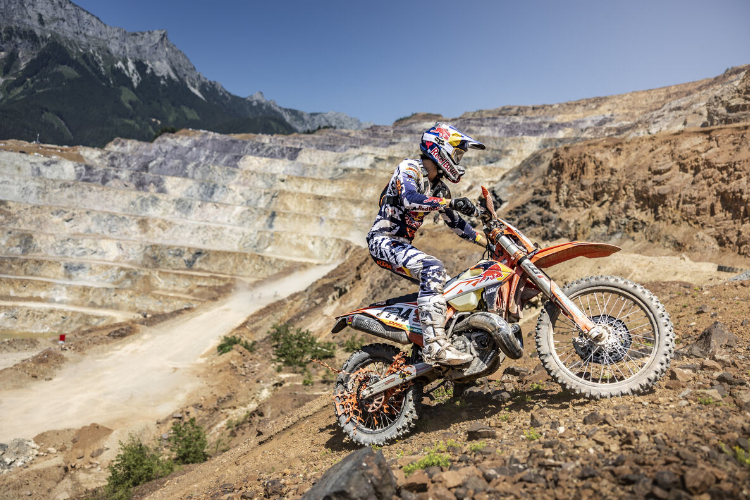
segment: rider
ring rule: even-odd
[[[438,211],[448,226],[462,238],[485,247],[486,240],[483,234],[477,232],[455,212],[475,217],[480,213],[468,198],[451,199],[451,194],[442,177],[457,184],[466,171],[459,163],[468,148],[485,149],[483,144],[465,135],[449,124],[438,123],[423,134],[420,147],[422,153],[420,160],[406,159],[399,164],[381,196],[378,216],[367,237],[370,254],[378,265],[420,285],[418,297],[419,316],[422,326],[424,348],[423,357],[428,364],[461,365],[473,359],[470,354],[460,352],[451,344],[444,331],[446,321],[447,307],[443,292],[447,277],[442,261],[426,254],[411,245],[416,231],[422,224],[427,212]]]

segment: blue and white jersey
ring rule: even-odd
[[[450,196],[450,192],[445,184],[441,181],[431,185],[421,160],[405,159],[397,167],[383,194],[384,203],[382,203],[376,219],[368,237],[375,234],[380,234],[403,238],[412,241],[416,231],[422,224],[428,212],[439,211],[443,219],[451,229],[462,238],[475,243],[479,237],[475,230],[453,210],[448,207],[449,198],[431,196],[433,192],[446,193]]]

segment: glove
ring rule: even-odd
[[[464,197],[463,198],[451,199],[449,203],[449,207],[464,215],[469,216],[475,217],[479,215],[479,211],[471,201],[468,198]]]

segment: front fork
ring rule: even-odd
[[[600,332],[598,326],[571,300],[564,294],[557,284],[538,268],[534,264],[527,256],[525,252],[507,236],[503,235],[497,239],[497,243],[501,245],[516,263],[520,267],[525,271],[530,281],[548,298],[553,301],[562,312],[578,326],[587,338],[598,342],[606,332]]]

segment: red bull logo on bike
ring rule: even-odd
[[[479,268],[487,266],[481,275],[470,277],[457,281],[445,291],[445,297],[451,297],[489,286],[494,283],[502,282],[509,278],[513,273],[510,269],[499,263],[493,262],[489,262]]]

